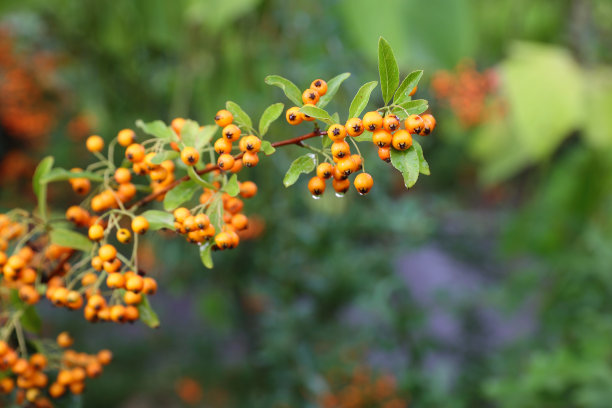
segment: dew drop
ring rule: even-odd
[[[319,195],[312,195],[312,198],[316,200],[320,199],[322,197]]]
[[[345,196],[345,193],[337,192],[335,193],[336,197],[337,197],[341,198]]]

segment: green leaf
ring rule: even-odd
[[[259,136],[262,137],[266,134],[270,126],[273,122],[279,118],[283,111],[284,107],[284,103],[275,103],[277,104],[270,105],[263,113],[260,119],[259,124]]]
[[[294,184],[302,173],[309,173],[314,170],[316,163],[316,157],[312,152],[307,154],[299,157],[293,161],[288,170],[284,178],[283,182],[286,188]]]
[[[407,76],[401,84],[395,93],[394,98],[394,104],[400,104],[407,101],[406,97],[410,98],[409,94],[415,86],[417,86],[423,74],[423,70],[414,71]]]
[[[277,75],[270,75],[265,78],[265,84],[276,86],[282,89],[287,97],[287,98],[291,100],[295,105],[300,106],[303,104],[301,97],[302,94],[299,89],[294,83],[287,79]]]
[[[251,118],[249,116],[239,105],[231,101],[226,101],[226,109],[232,113],[234,120],[237,124],[250,129],[253,127]]]
[[[389,102],[399,84],[399,71],[397,63],[392,50],[388,42],[382,37],[380,37],[378,47],[378,58],[380,81],[383,99],[385,104]]]
[[[200,257],[203,265],[208,269],[212,269],[214,265],[213,263],[211,251],[212,247],[212,242],[208,241],[200,245],[199,249],[200,253]]]
[[[237,179],[237,175],[233,174],[223,188],[223,192],[224,191],[231,196],[234,197],[238,195],[240,191],[240,187]]]
[[[148,210],[139,215],[147,219],[149,223],[149,230],[154,231],[164,228],[174,230],[174,219],[173,214],[165,211],[155,210]]]
[[[332,140],[326,135],[325,135],[321,138],[322,146],[324,149],[328,147],[332,144]]]
[[[196,147],[197,140],[199,132],[199,124],[192,120],[185,120],[183,127],[181,129],[181,139],[185,146]]]
[[[210,143],[213,138],[219,127],[216,125],[205,125],[199,129],[199,131],[196,142],[194,147],[199,151],[204,147]]]
[[[330,125],[335,124],[328,112],[318,107],[312,106],[304,106],[300,108],[300,112],[320,120]]]
[[[339,75],[333,78],[327,82],[327,90],[326,94],[322,96],[317,104],[318,107],[322,108],[326,106],[330,102],[337,92],[340,86],[351,74],[347,72]]]
[[[404,179],[405,187],[410,188],[415,184],[418,179],[420,168],[420,163],[417,151],[413,145],[409,149],[402,151],[391,149],[391,163],[397,170],[401,172]]]
[[[167,151],[163,151],[159,153],[158,153],[151,159],[151,163],[156,164],[160,164],[166,160],[174,160],[179,157],[179,153],[175,151],[171,150]]]
[[[97,182],[101,182],[105,179],[102,176],[91,172],[81,171],[83,172],[72,172],[68,170],[61,168],[54,168],[41,178],[41,182],[46,183],[58,181],[68,180],[74,178],[83,178]]]
[[[206,213],[209,218],[211,223],[215,228],[216,233],[222,232],[223,220],[223,203],[220,195],[216,193],[215,197],[209,205]]]
[[[143,131],[149,135],[159,138],[168,142],[178,141],[178,137],[171,127],[167,126],[163,121],[159,120],[154,120],[156,121],[146,123],[141,120],[136,120],[136,126],[143,130]]]
[[[191,180],[200,186],[206,188],[215,189],[215,186],[210,182],[200,177],[200,175],[196,172],[195,167],[191,166],[187,167],[187,172]]]
[[[349,118],[358,117],[365,108],[369,101],[371,93],[376,87],[379,83],[376,81],[371,81],[361,86],[350,105],[349,114]]]
[[[262,140],[261,146],[260,150],[262,151],[268,156],[274,153],[276,150],[269,141]]]
[[[409,115],[416,114],[420,114],[424,112],[428,109],[428,101],[421,99],[401,103],[399,106],[393,108],[392,111],[393,114],[397,115],[400,120],[406,119]]]
[[[47,183],[41,179],[48,174],[51,170],[54,163],[54,159],[52,156],[48,156],[40,162],[35,171],[33,176],[32,183],[33,190],[37,198],[39,212],[42,218],[46,220],[47,204]]]
[[[147,295],[142,294],[142,301],[138,304],[138,308],[140,317],[140,320],[148,326],[152,328],[157,328],[161,325],[158,317],[156,313],[150,305]]]
[[[192,180],[188,180],[179,184],[175,187],[167,192],[163,202],[164,209],[167,211],[171,211],[177,208],[182,204],[190,200],[193,196],[193,194],[201,188],[196,182]]]
[[[72,230],[60,228],[55,228],[50,231],[50,238],[52,243],[65,247],[71,248],[87,252],[91,251],[93,245],[91,241],[84,235]]]
[[[417,152],[417,153],[419,160],[419,169],[420,173],[426,175],[431,175],[430,170],[428,162],[425,160],[423,150],[421,145],[415,140],[413,140],[412,146],[414,147]]]
[[[332,116],[331,114],[332,121],[335,123],[340,123],[340,117],[338,112],[335,112]]]
[[[364,132],[364,133],[360,135],[353,138],[353,140],[357,141],[358,142],[362,142],[366,141],[368,142],[372,142],[373,138],[373,134],[370,132]]]
[[[42,325],[42,321],[36,310],[32,305],[28,305],[20,299],[17,290],[11,290],[10,294],[10,298],[11,304],[15,309],[22,310],[22,315],[20,319],[20,322],[24,329],[30,332],[35,333],[39,333],[41,329]]]

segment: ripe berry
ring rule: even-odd
[[[199,153],[195,148],[191,147],[185,147],[181,152],[181,160],[188,166],[194,166],[198,162],[200,157]]]
[[[250,152],[246,152],[243,156],[242,158],[243,164],[247,167],[253,167],[257,165],[259,161],[259,158],[257,153]]]
[[[115,305],[111,307],[110,312],[110,317],[112,321],[119,323],[124,322],[125,318],[125,307],[122,305]],[[74,393],[72,389],[72,385],[70,391]]]
[[[217,139],[214,144],[214,148],[215,152],[219,154],[230,153],[232,149],[232,142],[229,140],[225,138],[221,137],[221,138]]]
[[[142,161],[144,159],[145,155],[145,151],[144,147],[140,144],[135,143],[130,145],[129,145],[126,150],[125,155],[126,158],[133,163],[138,163]]]
[[[207,228],[210,223],[210,221],[209,217],[205,214],[202,213],[197,215],[194,218],[195,223],[198,229],[203,229]]]
[[[261,147],[261,141],[257,136],[251,135],[249,135],[241,139],[240,148],[240,150],[244,152],[249,151],[255,153],[259,151]]]
[[[435,129],[436,125],[436,121],[434,117],[430,114],[426,114],[422,116],[422,118],[424,123],[423,128],[419,134],[422,136],[426,136],[428,135]]]
[[[355,187],[360,194],[363,195],[367,194],[371,189],[373,185],[373,179],[370,174],[366,173],[360,173],[355,177],[354,184]]]
[[[342,159],[336,164],[336,168],[337,168],[339,172],[347,176],[356,171],[357,171],[357,164],[351,157],[347,157],[343,159]]]
[[[379,147],[385,147],[390,145],[392,141],[392,134],[388,131],[384,129],[379,129],[375,131],[374,131],[372,140],[375,145]]]
[[[347,179],[341,180],[333,179],[332,181],[332,185],[337,194],[338,195],[342,195],[346,193],[350,187],[351,182]]]
[[[179,117],[172,120],[170,125],[176,134],[180,136],[183,127],[185,123],[185,119]]]
[[[134,292],[139,292],[143,289],[144,283],[144,281],[142,277],[137,274],[133,274],[126,279],[125,286],[126,290],[128,290]]]
[[[314,176],[309,180],[308,187],[309,190],[314,197],[317,197],[323,194],[325,190],[326,184],[325,186],[325,181],[324,179],[317,176]]]
[[[233,142],[239,139],[241,134],[241,131],[239,127],[235,125],[231,124],[229,124],[223,128],[222,135],[228,140]]]
[[[334,166],[333,170],[332,175],[335,180],[343,180],[349,177],[345,173],[338,169],[338,166]]]
[[[383,118],[378,111],[372,111],[366,113],[363,118],[363,125],[367,130],[372,131],[382,128],[383,122]]]
[[[319,95],[322,96],[326,94],[328,88],[327,85],[326,81],[325,81],[321,79],[316,79],[311,83],[310,88],[318,92]]]
[[[242,159],[238,159],[234,161],[234,165],[232,167],[229,171],[233,173],[238,173],[243,167],[243,163]]]
[[[241,230],[245,229],[248,225],[248,219],[244,214],[240,213],[233,215],[231,219],[231,225],[237,230]]]
[[[217,163],[220,169],[224,170],[228,170],[232,168],[234,164],[235,160],[233,156],[229,154],[225,153],[226,154],[221,154],[218,159]]]
[[[308,121],[315,121],[316,118],[315,118],[301,112],[303,120]],[[310,106],[315,107],[315,105],[311,103],[305,103],[304,106]]]
[[[302,100],[304,104],[315,104],[319,101],[320,97],[319,93],[316,90],[312,89],[308,89],[303,92],[302,96]]]
[[[94,241],[98,241],[104,237],[104,229],[101,225],[97,224],[93,224],[89,229],[88,232],[88,236],[90,240]]]
[[[349,155],[350,155],[350,147],[348,143],[344,141],[336,141],[332,144],[331,149],[331,151],[332,155],[335,160],[339,160]]]
[[[364,130],[364,126],[360,118],[350,118],[346,123],[345,125],[348,135],[354,137],[358,136],[362,134]]]
[[[63,348],[65,348],[69,347],[73,344],[73,340],[71,336],[66,331],[62,332],[58,335],[56,340],[58,345]]]
[[[136,136],[134,131],[130,129],[123,129],[118,133],[117,138],[117,140],[120,145],[124,147],[126,147],[135,142],[135,138]]]
[[[125,228],[121,228],[117,231],[116,236],[118,241],[125,244],[130,242],[132,237],[130,231]]]
[[[232,238],[228,232],[221,232],[215,236],[215,244],[221,249],[227,249],[232,247]]]
[[[390,149],[387,145],[386,147],[379,147],[378,150],[378,154],[380,159],[388,163],[391,161],[390,156]]]
[[[128,305],[132,305],[139,304],[142,300],[142,296],[140,293],[136,293],[131,291],[126,291],[124,295],[124,302]]]
[[[344,139],[346,137],[347,131],[345,127],[339,124],[334,124],[327,130],[327,134],[329,138],[333,141],[340,141]]]
[[[182,207],[178,207],[180,208],[175,209],[173,213],[174,217],[175,217],[175,221],[182,223],[186,220],[185,219],[191,215],[190,211],[186,208]]]
[[[392,146],[397,150],[406,150],[412,146],[412,136],[408,131],[401,129],[394,134],[392,138]]]
[[[136,216],[132,221],[131,226],[132,230],[138,234],[143,234],[147,232],[149,228],[149,223],[147,219],[145,217],[141,216]]]
[[[216,124],[221,127],[224,127],[232,123],[233,119],[233,117],[232,113],[227,110],[223,109],[218,111],[214,118]]]
[[[358,171],[362,169],[363,165],[363,159],[360,155],[356,154],[354,154],[349,157],[355,162],[356,168],[355,172],[356,171]]]
[[[100,152],[104,147],[104,141],[100,136],[96,135],[92,135],[87,138],[86,143],[87,150],[93,153],[96,152]]]
[[[333,170],[333,166],[331,163],[325,162],[324,163],[320,163],[317,167],[317,171],[316,172],[318,177],[322,179],[328,179],[332,176]]]
[[[405,121],[405,127],[408,132],[412,134],[419,134],[423,128],[424,124],[424,122],[421,116],[417,115],[410,115]]]
[[[111,289],[120,289],[124,287],[125,285],[125,278],[123,274],[119,273],[110,273],[107,278],[106,281],[106,285]]]
[[[244,198],[250,198],[256,195],[257,191],[257,186],[254,182],[250,181],[245,181],[240,184],[240,195]]]
[[[292,125],[296,125],[300,124],[303,120],[303,116],[301,112],[299,112],[300,107],[290,107],[286,112],[286,119],[288,123]]]
[[[114,177],[116,182],[120,184],[129,183],[131,180],[131,173],[129,169],[125,168],[118,168],[115,172]]]
[[[110,244],[106,244],[106,245],[101,246],[98,251],[98,255],[101,259],[103,262],[110,261],[114,260],[117,254],[117,250],[114,246]]]
[[[158,286],[156,280],[150,277],[147,277],[143,278],[143,285],[142,292],[147,295],[154,295],[157,291]]]
[[[383,119],[383,128],[391,132],[393,132],[397,130],[400,126],[399,118],[395,115],[392,114],[387,116]]]

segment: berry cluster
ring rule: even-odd
[[[15,401],[18,405],[29,404],[38,408],[54,407],[50,399],[58,399],[68,392],[75,395],[79,395],[85,390],[85,379],[98,377],[103,371],[103,366],[108,365],[112,359],[112,353],[108,350],[101,350],[97,354],[91,355],[67,348],[72,345],[73,340],[68,333],[62,332],[57,338],[57,346],[42,345],[43,352],[39,352],[32,354],[28,357],[24,349],[14,349],[5,341],[0,340],[0,371],[5,374],[0,380],[0,395],[15,393]]]

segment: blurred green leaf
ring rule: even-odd
[[[401,172],[404,179],[405,186],[408,188],[412,188],[418,179],[420,170],[420,162],[417,151],[413,145],[409,149],[402,151],[391,149],[391,163],[397,170]]]
[[[262,151],[268,156],[274,153],[276,150],[269,141],[263,140],[261,144],[261,151]]]
[[[275,103],[277,104],[270,105],[263,113],[260,119],[259,126],[259,136],[262,137],[266,134],[271,124],[276,120],[277,120],[282,113],[284,108],[284,103]]]
[[[387,104],[391,99],[399,84],[399,69],[392,50],[388,42],[382,37],[380,36],[378,46],[378,61],[380,80],[381,90],[384,103]]]
[[[62,168],[53,168],[45,175],[39,180],[43,183],[46,183],[58,181],[68,180],[74,178],[84,178],[92,181],[101,182],[104,180],[102,176],[94,173],[84,171],[78,172],[72,172]]]
[[[36,310],[33,305],[29,305],[22,301],[19,297],[18,290],[10,290],[10,299],[12,307],[18,310],[22,311],[20,322],[24,329],[30,332],[38,334],[41,330],[42,326],[42,321]]]
[[[38,204],[38,208],[40,215],[43,219],[46,219],[47,189],[47,183],[42,180],[51,170],[53,166],[54,162],[54,158],[52,156],[48,156],[41,161],[38,165],[34,173],[32,180],[32,184],[33,190],[37,198]]]
[[[237,104],[231,101],[226,101],[226,109],[231,112],[234,118],[234,122],[235,122],[239,125],[246,127],[249,129],[253,129],[252,121],[249,115]]]
[[[364,133],[358,136],[352,138],[356,141],[359,142],[372,142],[373,138],[373,134],[370,132],[364,132]]]
[[[348,118],[358,117],[368,104],[371,94],[378,84],[378,81],[371,81],[361,86],[351,103]]]
[[[152,308],[149,303],[148,296],[142,293],[142,301],[138,304],[138,308],[140,316],[140,320],[148,326],[152,328],[157,328],[161,325],[158,317],[156,313]]]
[[[181,141],[187,146],[193,147],[197,149],[196,145],[199,132],[199,124],[193,120],[187,119],[184,123],[181,129]]]
[[[180,183],[175,187],[167,192],[164,199],[163,204],[165,211],[171,211],[177,208],[184,203],[190,200],[193,196],[195,192],[202,188],[196,182],[192,180],[188,180]]]
[[[302,106],[303,103],[301,97],[302,94],[299,89],[294,83],[287,79],[277,75],[270,75],[265,78],[265,84],[276,86],[282,89],[287,97],[297,106]]]
[[[240,187],[238,182],[237,175],[233,174],[223,188],[223,191],[230,195],[230,196],[234,197],[238,195],[240,191]]]
[[[417,86],[423,74],[423,70],[414,71],[408,75],[401,84],[395,93],[394,98],[394,104],[400,104],[407,101],[405,99],[406,97],[410,98],[409,94],[415,86]]]
[[[178,141],[178,138],[174,131],[161,120],[157,120],[150,122],[146,123],[141,120],[136,120],[136,126],[143,130],[147,134],[161,139],[167,142]]]
[[[208,241],[203,243],[199,246],[200,256],[200,258],[204,266],[209,269],[212,269],[214,265],[213,263],[211,251],[212,247],[212,242]]]
[[[423,150],[421,145],[417,141],[413,139],[413,141],[412,145],[415,149],[417,153],[419,160],[419,169],[420,173],[426,175],[431,175],[430,170],[428,162],[425,160]]]
[[[164,228],[174,230],[174,219],[173,214],[166,211],[154,210],[148,210],[139,215],[147,219],[149,223],[149,230],[154,231]]]
[[[321,96],[319,101],[316,105],[321,108],[325,107],[333,98],[337,92],[340,86],[351,74],[347,72],[338,75],[327,82],[327,91],[325,95]]]
[[[410,115],[414,114],[418,115],[424,112],[428,109],[428,101],[421,99],[404,102],[396,107],[392,108],[392,113],[398,116],[399,119],[402,120],[406,118]]]
[[[53,228],[50,232],[50,238],[51,242],[57,245],[61,246],[75,249],[80,250],[85,252],[89,252],[93,247],[92,242],[84,235],[72,230],[60,228]]]
[[[302,173],[309,173],[313,171],[316,165],[316,157],[313,153],[309,153],[295,159],[290,166],[284,178],[283,183],[286,188],[294,184]]]
[[[333,125],[334,122],[328,112],[318,107],[312,106],[303,106],[300,108],[300,112],[320,120],[329,125]]]
[[[174,160],[179,157],[179,153],[175,151],[171,150],[167,150],[169,151],[163,151],[158,153],[151,159],[151,163],[156,164],[161,164],[163,161],[168,160]]]
[[[206,213],[210,219],[210,223],[215,227],[216,234],[222,231],[223,221],[223,203],[220,195],[217,193],[209,205]]]

